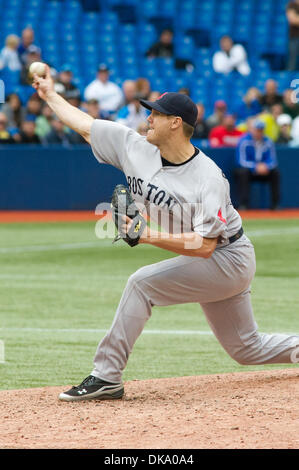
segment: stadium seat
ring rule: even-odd
[[[159,13],[159,4],[157,0],[144,0],[138,4],[138,14],[139,18],[141,17],[149,19],[158,15]]]
[[[158,72],[156,68],[155,64],[149,65],[150,64],[146,64],[146,62],[142,60],[139,60],[139,65],[140,75],[145,77],[147,78],[151,78],[157,76],[158,76]]]
[[[103,11],[103,12],[98,14],[98,23],[101,28],[99,29],[105,28],[106,23],[107,24],[114,25],[115,28],[119,23],[118,17],[116,13],[111,11]]]
[[[6,88],[6,97],[9,93],[14,92],[18,94],[23,105],[27,105],[26,104],[29,98],[35,91],[31,86],[21,85],[16,85],[9,89],[10,88]]]
[[[265,0],[262,2],[258,2],[256,8],[256,12],[259,13],[270,14],[272,10],[273,7],[272,0]]]
[[[185,12],[192,12],[193,14],[196,4],[196,2],[192,0],[186,0],[183,2],[179,2],[178,8],[179,14],[180,15]]]
[[[248,24],[239,24],[233,28],[233,36],[232,36],[235,42],[244,42],[244,41],[248,43],[250,40],[250,25]]]
[[[177,29],[183,32],[189,29],[190,29],[194,28],[196,24],[195,20],[194,13],[191,9],[190,11],[183,11],[176,19],[176,23],[175,21],[176,27]]]
[[[253,1],[243,0],[239,0],[237,3],[236,8],[238,12],[246,13],[247,14],[253,12],[255,6]]]
[[[2,70],[1,69],[0,75],[1,81],[2,79],[5,84],[5,85],[9,84],[9,86],[15,86],[19,84],[20,82],[20,76],[18,71],[10,71],[10,70],[6,68]]]
[[[195,21],[198,28],[202,29],[206,29],[211,30],[213,25],[213,13],[212,11],[210,12],[197,12],[195,17]]]
[[[150,77],[150,82],[152,90],[162,92],[160,93],[165,93],[163,92],[168,91],[167,87],[167,83],[165,79],[158,77]]]
[[[189,59],[191,60],[194,56],[194,43],[192,38],[188,36],[182,36],[178,35],[175,39],[174,44],[175,42],[175,53],[176,57],[181,58]]]
[[[176,16],[177,8],[177,4],[178,4],[177,0],[162,0],[164,1],[160,2],[159,14],[167,17],[172,18]]]

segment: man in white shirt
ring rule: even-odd
[[[250,74],[251,70],[247,60],[247,54],[243,46],[239,44],[234,44],[232,40],[229,36],[223,36],[220,40],[220,44],[221,50],[216,52],[213,57],[213,67],[215,72],[219,73],[228,74],[235,70],[239,72],[242,75],[246,76]]]
[[[119,123],[124,125],[132,129],[137,130],[139,126],[143,123],[147,121],[147,118],[149,114],[145,108],[141,105],[139,99],[142,99],[136,95],[133,101],[120,109],[117,115],[115,120]]]
[[[19,42],[19,38],[16,35],[12,34],[6,37],[5,43],[5,47],[0,51],[0,70],[7,67],[11,71],[21,71],[21,63],[17,51],[18,46]]]
[[[118,111],[123,102],[123,94],[121,88],[113,82],[109,80],[109,71],[108,67],[104,64],[100,64],[97,73],[97,78],[89,84],[86,88],[84,94],[84,98],[86,102],[92,99],[96,99],[99,103],[102,110],[108,112],[112,114]]]

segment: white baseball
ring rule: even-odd
[[[30,65],[29,70],[29,72],[32,76],[35,72],[38,76],[45,76],[46,72],[46,64],[45,64],[41,62],[34,62]]]

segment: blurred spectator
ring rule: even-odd
[[[227,106],[224,100],[219,100],[215,102],[214,107],[214,113],[210,116],[207,119],[207,124],[210,130],[214,127],[221,125],[224,117],[227,112]]]
[[[140,123],[137,128],[136,130],[140,135],[145,136],[146,136],[149,128],[147,121]]]
[[[98,99],[101,109],[108,112],[112,114],[118,111],[123,101],[123,94],[121,89],[116,84],[109,80],[109,69],[105,64],[101,64],[98,69],[97,78],[87,86],[84,93],[84,97],[86,101],[93,99]]]
[[[151,92],[151,86],[149,80],[145,78],[141,77],[136,80],[136,92],[138,95],[143,97],[143,99],[149,99],[149,96]]]
[[[54,114],[51,108],[45,103],[42,108],[41,113],[36,119],[35,123],[36,125],[35,132],[42,140],[51,130],[51,118]]]
[[[224,117],[222,125],[214,127],[211,131],[209,135],[209,142],[211,147],[233,147],[237,146],[237,144],[243,132],[235,127],[236,121],[233,115],[228,114]]]
[[[203,104],[201,103],[197,103],[198,115],[196,124],[194,129],[193,138],[196,139],[208,139],[209,133],[209,128],[204,118],[205,112],[205,108]]]
[[[284,144],[288,145],[292,139],[291,134],[291,128],[292,120],[290,116],[286,114],[281,114],[281,115],[277,117],[277,123],[279,130],[278,138],[276,142],[276,144]]]
[[[133,102],[134,99],[136,95],[136,82],[133,80],[127,79],[129,80],[125,80],[122,85],[122,90],[124,98],[124,105],[126,105],[132,102]]]
[[[295,119],[298,115],[299,117],[299,104],[296,100],[296,94],[294,89],[286,89],[283,94],[283,112],[291,116],[292,119]]]
[[[5,47],[1,50],[0,55],[0,70],[6,68],[7,68],[11,71],[21,71],[21,64],[17,50],[19,42],[18,36],[12,34],[6,37],[5,43]]]
[[[21,77],[21,83],[24,85],[31,85],[32,81],[32,79],[29,75],[29,71],[30,65],[34,62],[40,62],[41,60],[41,52],[40,48],[34,45],[30,45],[27,49],[27,51],[24,60],[22,64],[21,74],[20,79]]]
[[[266,81],[265,85],[265,89],[264,93],[261,97],[260,101],[263,108],[270,108],[272,105],[277,104],[281,104],[282,102],[282,95],[278,93],[277,84],[276,80],[270,79]]]
[[[190,92],[189,88],[185,87],[183,87],[179,89],[178,92],[179,93],[184,94],[190,97]]]
[[[59,73],[56,79],[55,86],[55,91],[63,96],[66,100],[75,99],[80,99],[80,91],[78,87],[73,83],[73,75],[72,68],[69,64],[64,64]]]
[[[31,119],[27,119],[23,122],[21,126],[20,137],[19,143],[26,144],[24,143],[36,144],[40,144],[41,142],[40,138],[38,136],[35,131],[35,122],[33,118]]]
[[[79,134],[71,129],[70,128],[68,134],[67,132],[68,143],[74,145],[78,145],[78,144],[82,145],[83,144],[87,144],[87,141]]]
[[[257,117],[265,124],[264,131],[264,135],[273,141],[276,142],[277,139],[279,134],[279,128],[276,121],[278,116],[283,113],[283,109],[281,104],[275,104],[270,107],[271,108],[267,108]]]
[[[233,71],[237,71],[242,75],[246,76],[250,74],[251,70],[247,60],[247,54],[244,48],[241,44],[234,44],[234,43],[230,36],[225,35],[220,38],[220,50],[215,53],[213,57],[213,67],[215,72],[224,74],[228,74]]]
[[[78,97],[74,97],[76,96],[72,97],[71,97],[66,100],[73,106],[76,107],[80,107],[81,105],[81,99]]]
[[[100,110],[100,106],[98,101],[95,99],[91,99],[86,102],[82,103],[82,108],[84,112],[85,112],[95,119],[106,119],[110,120],[110,115],[108,112],[104,112]],[[87,144],[86,140],[78,133],[72,130],[73,129],[68,129],[67,138],[70,144]]]
[[[18,53],[20,60],[23,64],[26,63],[26,57],[28,52],[28,48],[33,45],[33,46],[37,47],[34,43],[34,32],[32,28],[30,27],[26,27],[22,32],[21,41],[18,47]]]
[[[270,111],[276,121],[278,117],[278,116],[282,114],[283,112],[283,108],[282,104],[278,103],[271,106]]]
[[[90,99],[82,104],[82,108],[84,112],[85,112],[95,119],[102,119],[109,120],[111,119],[110,114],[106,111],[102,111],[99,104],[98,100],[94,99]],[[70,128],[67,137],[68,139],[70,144],[87,144],[86,140],[79,134],[71,129]]]
[[[146,121],[148,114],[145,108],[141,105],[139,100],[144,98],[137,95],[132,103],[130,103],[124,107],[120,109],[116,117],[117,122],[126,126],[132,129],[137,130],[138,126],[145,121]]]
[[[173,36],[173,32],[169,29],[165,29],[161,32],[160,36],[159,41],[155,43],[150,47],[146,53],[146,57],[151,58],[162,57],[166,58],[167,57],[173,57],[174,53]]]
[[[260,102],[261,94],[259,90],[255,87],[250,87],[247,92],[243,98],[242,103],[237,109],[236,112],[237,119],[244,122],[247,118],[258,115],[262,111],[262,107]]]
[[[98,100],[92,99],[82,104],[84,105],[82,106],[84,111],[95,119],[103,119],[110,120],[110,116],[109,113],[101,110]]]
[[[35,120],[42,112],[42,107],[43,103],[41,99],[39,97],[37,93],[32,94],[27,102],[26,111],[26,116],[31,118],[32,116]]]
[[[289,25],[289,51],[288,64],[287,66],[288,70],[293,71],[298,70],[297,63],[298,65],[299,49],[299,0],[289,2],[287,6],[286,12],[287,18]]]
[[[249,128],[250,130],[252,127],[252,125],[258,117],[248,117],[245,122],[243,122],[236,127],[244,133],[242,134],[249,132]]]
[[[26,113],[24,107],[23,107],[19,97],[16,93],[11,93],[13,94],[8,95],[6,101],[2,106],[1,111],[6,115],[7,121],[7,128],[20,128],[21,124],[25,117]]]
[[[15,142],[10,133],[7,129],[7,119],[5,114],[1,112],[0,113],[0,145],[5,144],[11,144],[15,143]]]
[[[160,97],[161,93],[158,91],[151,91],[149,96],[148,99],[150,101],[155,101]]]
[[[238,169],[236,168],[235,173],[239,203],[239,209],[249,209],[250,183],[253,181],[259,181],[271,184],[271,209],[275,210],[278,206],[280,195],[280,175],[277,167],[277,163],[275,147],[272,141],[264,135],[265,123],[257,119],[254,122],[248,133],[243,136],[238,143],[236,155]]]
[[[44,137],[43,142],[45,144],[59,144],[66,145],[70,144],[70,140],[68,134],[67,129],[63,122],[60,121],[58,117],[54,114],[50,119],[51,127],[51,129],[49,133]]]

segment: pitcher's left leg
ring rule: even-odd
[[[229,355],[238,362],[245,365],[289,363],[294,362],[294,351],[299,345],[299,336],[297,335],[259,333],[253,315],[250,294],[250,289],[246,289],[244,292],[228,299],[217,302],[213,302],[201,305],[211,328],[218,340]]]

